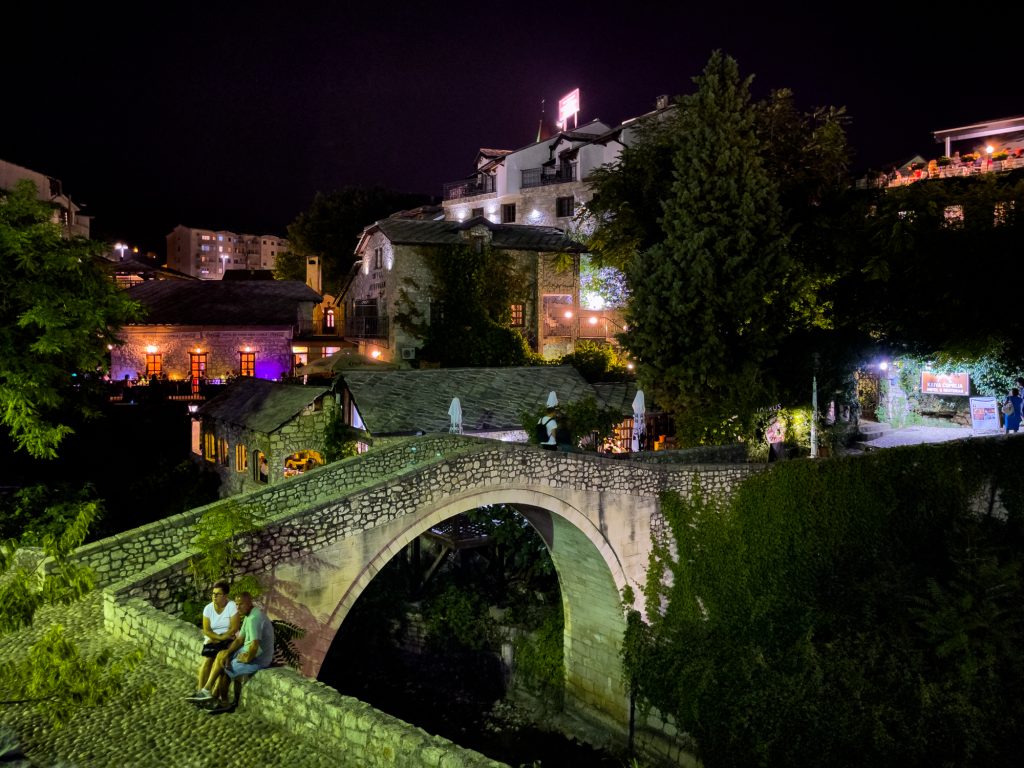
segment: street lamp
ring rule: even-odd
[[[114,245],[114,251],[120,251],[120,260],[124,261],[125,252],[129,247],[126,243],[119,242]]]

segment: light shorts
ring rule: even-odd
[[[237,661],[237,656],[242,653],[244,649],[240,649],[232,655],[231,666],[224,670],[228,677],[232,679],[242,675],[251,675],[267,667],[252,663],[246,663]]]

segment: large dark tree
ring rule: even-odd
[[[65,238],[48,205],[39,202],[32,182],[21,182],[15,190],[0,198],[0,421],[18,448],[38,458],[55,458],[60,443],[72,430],[61,414],[61,408],[87,408],[79,388],[82,374],[92,374],[105,368],[109,344],[116,343],[117,328],[133,316],[136,307],[116,285],[98,263],[104,245],[81,238]]]
[[[316,194],[309,209],[298,216],[288,229],[290,247],[296,258],[282,262],[282,269],[294,268],[293,262],[299,263],[302,271],[297,279],[304,279],[304,257],[311,255],[321,256],[325,291],[338,290],[341,279],[347,274],[359,236],[365,227],[398,211],[417,207],[431,202],[426,196],[395,192],[381,187],[347,187],[333,192]],[[282,276],[295,277],[290,272]]]
[[[594,196],[586,211],[597,227],[589,244],[599,262],[624,266],[633,292],[626,347],[639,358],[641,374],[684,426],[695,419],[706,424],[746,415],[758,406],[809,399],[811,375],[816,371],[830,391],[843,361],[837,351],[858,348],[859,338],[837,347],[827,340],[835,332],[828,289],[836,280],[835,240],[837,211],[843,210],[848,156],[842,109],[827,108],[800,113],[789,90],[774,91],[765,101],[754,103],[733,59],[715,52],[697,83],[697,93],[679,98],[673,108],[646,119],[616,165],[601,169],[594,177]]]
[[[679,143],[672,157],[674,179],[663,205],[662,228],[665,240],[639,253],[626,267],[633,294],[627,312],[630,329],[623,342],[641,363],[641,374],[657,393],[659,402],[673,404],[681,413],[727,415],[763,404],[773,395],[760,373],[791,321],[791,309],[804,298],[799,274],[789,255],[777,185],[762,161],[749,92],[749,79],[741,79],[735,59],[715,52],[697,81],[697,93],[681,98],[675,120]]]

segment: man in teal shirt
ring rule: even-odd
[[[228,681],[243,675],[251,675],[271,664],[274,653],[274,632],[272,624],[263,611],[254,605],[251,594],[245,591],[237,596],[236,602],[239,612],[243,617],[241,630],[229,648],[219,653],[210,677],[216,679],[213,689],[213,695],[219,700],[217,706],[209,711],[215,713],[229,710],[230,706],[227,700]]]

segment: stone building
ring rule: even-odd
[[[203,405],[196,414],[199,428],[194,451],[215,468],[221,480],[221,496],[233,495],[276,483],[325,463],[325,429],[340,407],[330,386],[307,386],[283,384],[257,379],[239,379],[219,395]]]
[[[141,375],[178,380],[225,380],[240,376],[275,379],[291,375],[295,361],[293,347],[307,345],[304,339],[313,332],[312,314],[321,297],[306,285],[297,281],[200,281],[152,280],[130,287],[127,294],[142,305],[143,319],[120,330],[123,344],[111,349],[111,378],[116,381]]]
[[[344,305],[346,339],[358,345],[360,353],[382,360],[415,360],[422,341],[395,321],[396,312],[413,308],[428,325],[437,287],[425,257],[429,251],[459,246],[486,247],[502,251],[524,277],[525,294],[510,306],[511,325],[521,330],[533,350],[553,359],[572,350],[579,333],[579,244],[567,238],[561,230],[551,227],[494,223],[480,216],[463,222],[387,218],[365,228],[356,250],[356,261],[341,300]]]
[[[24,180],[31,181],[36,187],[38,200],[53,206],[53,221],[61,226],[66,237],[79,237],[90,238],[91,217],[81,213],[81,208],[64,192],[61,180],[0,159],[0,192],[14,189],[19,182]]]

